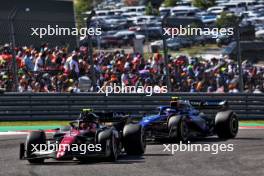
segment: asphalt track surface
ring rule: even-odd
[[[192,141],[192,143],[205,144],[203,143],[214,144],[234,144],[234,152],[219,152],[218,154],[214,155],[209,152],[177,152],[173,155],[168,152],[163,152],[164,148],[162,144],[156,144],[148,145],[145,155],[141,157],[131,156],[122,156],[116,163],[106,162],[90,162],[85,164],[81,164],[75,161],[70,161],[64,162],[50,159],[46,161],[44,165],[31,165],[26,161],[22,161],[18,159],[19,147],[19,143],[25,141],[25,135],[9,136],[0,136],[0,176],[84,176],[264,176],[264,129],[252,130],[245,129],[239,131],[237,138],[225,141],[221,141],[215,137],[207,138],[201,141]]]

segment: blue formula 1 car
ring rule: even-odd
[[[177,141],[186,141],[191,138],[198,137],[205,137],[209,136],[216,135],[220,138],[227,139],[235,137],[238,132],[239,124],[238,117],[233,111],[228,109],[227,101],[206,101],[208,102],[200,101],[194,101],[173,99],[170,103],[170,106],[161,106],[157,108],[157,114],[143,117],[139,123],[143,126],[145,130],[145,134],[148,139],[153,139],[158,140],[168,138]],[[216,115],[211,116],[207,115],[201,111],[203,109],[218,109]]]

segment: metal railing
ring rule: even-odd
[[[193,100],[227,100],[229,104],[230,109],[234,110],[239,116],[240,119],[264,119],[264,94],[226,94],[188,93],[179,93],[157,94],[151,96],[147,96],[142,94],[118,94],[105,96],[105,94],[91,93],[77,93],[79,94],[69,93],[4,93],[0,95],[0,120],[69,120],[76,119],[79,113],[82,108],[92,108],[97,111],[102,111],[125,112],[137,116],[141,116],[144,114],[153,114],[156,107],[162,105],[168,105],[172,96],[177,96],[182,99]],[[217,110],[205,110],[206,113],[210,114],[214,114]]]

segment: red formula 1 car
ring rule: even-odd
[[[56,130],[55,134],[48,140],[44,131],[32,131],[27,137],[26,142],[20,144],[20,159],[27,160],[31,163],[36,163],[40,164],[44,162],[45,159],[53,158],[57,160],[67,160],[76,159],[82,162],[86,161],[91,158],[98,158],[96,157],[104,158],[108,161],[116,161],[123,150],[127,155],[140,155],[144,154],[146,146],[144,131],[142,127],[138,124],[128,123],[126,118],[120,118],[120,120],[112,125],[107,126],[100,122],[100,118],[94,113],[86,109],[81,112],[80,119],[70,122],[70,125]]]

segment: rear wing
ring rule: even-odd
[[[107,126],[114,126],[118,131],[123,130],[125,124],[132,122],[132,119],[130,115],[123,112],[95,112],[95,114],[99,116],[99,122]]]
[[[226,100],[222,101],[224,100],[206,100],[208,101],[200,100],[189,100],[190,104],[195,107],[201,109],[227,109],[228,107],[228,102]]]

